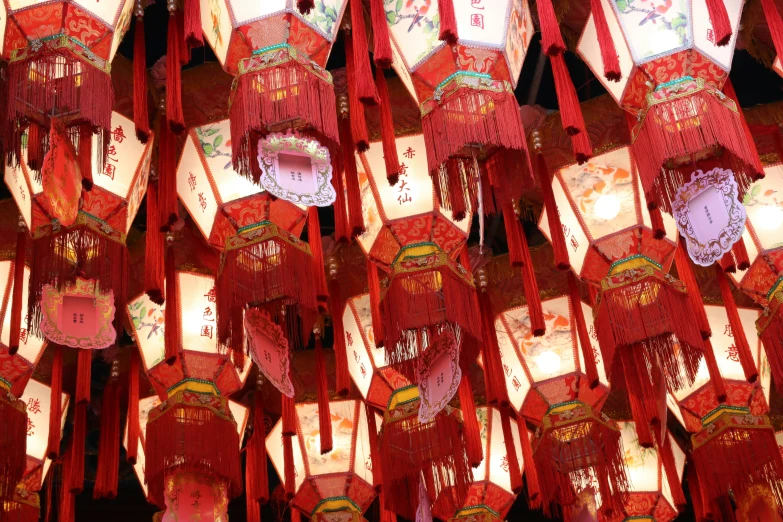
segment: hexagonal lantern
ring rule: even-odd
[[[333,449],[325,454],[321,454],[318,415],[318,405],[314,403],[300,403],[295,406],[296,433],[293,437],[293,454],[289,462],[284,455],[282,420],[277,422],[266,437],[266,448],[271,461],[286,488],[294,493],[290,506],[302,512],[308,519],[322,521],[352,520],[356,522],[363,520],[363,514],[375,498],[366,408],[361,401],[351,400],[330,401],[330,409],[333,438]]]
[[[206,484],[208,493],[201,491],[204,501],[202,505],[190,506],[194,513],[199,513],[202,520],[212,520],[213,512],[222,513],[225,517],[225,510],[228,502],[227,489],[224,483],[211,477],[195,477],[191,475],[185,474],[167,482],[163,497],[156,497],[150,496],[146,474],[145,459],[145,451],[150,444],[146,437],[147,431],[147,421],[151,412],[160,406],[162,400],[157,396],[153,395],[139,400],[139,436],[137,454],[137,459],[133,467],[141,487],[149,501],[164,509],[171,510],[174,505],[172,501],[176,499],[176,491],[174,486],[181,486],[185,489],[202,488],[197,484]],[[228,407],[237,424],[236,428],[240,442],[247,426],[249,415],[249,409],[234,401],[228,400]],[[127,450],[128,439],[127,421],[123,437],[123,445]]]
[[[33,259],[28,308],[32,331],[37,332],[42,318],[40,307],[44,286],[50,284],[59,292],[68,285],[75,285],[76,274],[97,283],[96,293],[105,295],[112,293],[115,300],[114,306],[124,306],[126,297],[123,292],[127,278],[127,259],[126,238],[146,191],[153,143],[142,144],[135,135],[133,122],[116,111],[111,113],[111,132],[103,142],[106,147],[106,164],[99,161],[99,138],[94,136],[91,166],[93,185],[91,191],[79,191],[76,195],[76,204],[67,221],[58,216],[40,181],[29,167],[25,148],[19,165],[6,165],[4,179],[33,238]]]
[[[692,435],[693,459],[698,475],[699,491],[691,487],[691,495],[701,495],[704,510],[719,509],[718,504],[727,498],[730,490],[735,496],[741,496],[756,484],[769,483],[777,499],[781,499],[780,477],[783,472],[783,463],[769,418],[769,391],[770,377],[766,357],[753,326],[759,315],[757,310],[739,308],[738,312],[744,333],[751,348],[754,362],[759,370],[758,382],[748,383],[738,354],[737,343],[725,309],[721,306],[704,305],[712,333],[711,341],[727,398],[720,401],[716,394],[716,387],[703,361],[693,385],[677,391],[670,390],[668,400],[670,409]]]
[[[442,191],[452,202],[463,189],[475,197],[480,185],[475,158],[483,161],[499,150],[509,155],[502,168],[492,169],[490,176],[491,184],[504,196],[519,197],[520,181],[529,174],[526,140],[513,90],[516,86],[534,28],[527,0],[458,0],[453,2],[458,38],[453,44],[437,40],[441,29],[437,2],[384,2],[392,47],[393,66],[421,107],[425,146],[430,173],[435,180],[439,175],[449,182],[441,182]],[[460,172],[466,170],[470,173],[466,177]]]
[[[337,34],[347,2],[343,0],[316,0],[314,9],[304,16],[295,8],[293,0],[276,0],[262,3],[249,3],[242,0],[200,0],[203,35],[226,71],[236,78],[232,92],[230,114],[233,139],[231,145],[234,167],[247,177],[255,167],[256,144],[259,137],[272,131],[303,130],[313,133],[324,144],[337,144],[338,138],[334,93],[330,73],[324,69]]]
[[[241,323],[241,310],[250,305],[263,308],[274,317],[278,317],[281,307],[287,308],[289,317],[302,317],[301,331],[306,340],[309,336],[318,306],[317,299],[326,291],[318,286],[324,275],[319,278],[316,264],[309,245],[298,239],[308,215],[307,208],[273,196],[234,170],[231,160],[231,147],[234,140],[229,120],[222,120],[189,130],[177,172],[177,193],[206,240],[222,254],[217,277],[217,326],[215,332],[221,343],[231,347],[243,345],[243,336],[235,335],[235,316]]]
[[[633,146],[646,199],[651,208],[658,205],[669,213],[676,190],[689,181],[696,167],[719,165],[731,169],[742,195],[752,181],[763,173],[744,129],[738,104],[729,83],[725,96],[721,91],[730,71],[744,0],[722,0],[718,5],[725,9],[731,34],[729,41],[719,42],[712,25],[707,0],[689,0],[673,4],[657,0],[601,0],[607,23],[618,54],[622,79],[618,82],[607,82],[603,77],[603,65],[594,16],[590,15],[576,50],[622,107],[639,116],[634,131]]]

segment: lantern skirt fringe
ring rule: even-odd
[[[13,498],[17,483],[22,479],[26,463],[27,417],[24,403],[0,390],[0,421],[3,427],[0,431],[0,500]]]

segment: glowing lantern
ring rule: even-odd
[[[203,235],[211,245],[222,252],[216,287],[217,303],[217,320],[215,333],[222,344],[243,350],[244,346],[243,309],[249,305],[264,309],[274,318],[279,317],[281,308],[287,308],[289,317],[301,317],[301,334],[309,337],[320,299],[327,295],[322,265],[320,275],[310,246],[299,239],[308,215],[306,208],[275,197],[235,171],[231,165],[231,145],[235,142],[229,120],[223,120],[189,130],[177,173],[177,193]],[[309,216],[316,257],[321,258],[320,235],[315,208],[311,207]]]
[[[699,495],[705,510],[720,509],[718,505],[730,492],[741,497],[747,489],[756,484],[767,483],[772,487],[776,498],[780,501],[783,465],[773,429],[767,416],[770,378],[765,355],[761,348],[754,326],[759,314],[756,310],[738,309],[744,334],[752,349],[753,360],[760,370],[758,382],[751,384],[746,381],[738,352],[735,331],[731,326],[725,309],[720,306],[704,305],[712,333],[711,340],[720,372],[718,378],[724,381],[725,399],[716,395],[716,378],[707,371],[706,362],[702,361],[693,385],[677,391],[672,390],[669,398],[671,409],[692,435],[693,459],[698,477],[698,490],[691,486],[691,496]]]
[[[346,4],[346,0],[316,0],[314,8],[307,14],[301,14],[288,0],[276,0],[262,4],[247,3],[241,0],[201,0],[201,18],[204,37],[227,72],[235,77],[231,98],[232,161],[236,170],[249,177],[259,170],[256,161],[258,139],[270,132],[303,131],[315,136],[324,144],[337,144],[338,136],[334,93],[330,73],[324,69],[337,34]]]
[[[688,183],[697,167],[718,165],[732,170],[730,179],[738,185],[741,198],[752,181],[763,174],[730,84],[721,92],[730,72],[744,0],[723,0],[719,1],[691,0],[674,4],[655,0],[638,4],[601,0],[610,39],[614,41],[622,78],[617,82],[606,82],[602,79],[603,65],[595,16],[589,17],[576,50],[622,107],[639,117],[633,132],[633,147],[646,200],[652,208],[659,205],[667,212],[672,212],[671,201],[680,187]]]
[[[501,191],[502,197],[519,198],[523,179],[530,174],[525,135],[513,90],[516,86],[534,28],[527,0],[462,0],[453,2],[451,26],[440,12],[442,2],[383,2],[392,49],[391,63],[421,108],[424,143],[429,172],[435,182],[440,181],[439,200],[451,202],[454,209],[465,192],[474,198],[482,190],[477,160],[484,161],[499,150],[510,159],[500,168],[488,167],[491,185]],[[380,30],[375,28],[376,39]]]
[[[141,486],[149,500],[167,509],[163,521],[176,520],[175,516],[186,517],[198,514],[200,519],[212,521],[225,520],[228,501],[228,489],[223,481],[206,474],[180,473],[167,480],[162,497],[150,496],[148,487],[145,455],[151,442],[147,440],[147,422],[150,414],[160,406],[161,400],[156,396],[150,396],[139,400],[139,426],[140,434],[138,442],[137,459],[134,465],[134,470]],[[232,416],[236,421],[236,431],[240,441],[248,423],[249,410],[237,402],[229,400],[228,407]],[[189,500],[176,505],[177,495],[182,495]],[[128,431],[127,425],[122,443],[127,449]],[[189,495],[193,491],[198,492],[193,496]]]
[[[366,411],[361,401],[351,400],[331,401],[330,407],[333,438],[333,450],[322,454],[320,444],[318,404],[314,403],[296,403],[295,412],[296,433],[293,437],[293,453],[289,460],[284,454],[283,443],[283,421],[279,421],[271,430],[266,439],[267,452],[291,499],[291,505],[310,519],[324,522],[346,520],[363,521],[363,514],[375,498],[373,486],[373,472],[370,454],[369,431]]]
[[[608,151],[582,165],[572,164],[560,169],[554,176],[551,195],[557,215],[549,207],[543,212],[538,226],[546,236],[554,239],[552,232],[562,227],[565,245],[572,268],[582,280],[598,288],[598,298],[593,312],[596,331],[610,381],[616,384],[624,383],[629,391],[634,422],[645,447],[653,444],[651,425],[660,430],[658,441],[665,425],[665,410],[661,404],[666,382],[675,389],[680,389],[692,382],[702,353],[701,335],[685,285],[668,274],[677,247],[675,230],[671,218],[657,211],[648,211],[643,202],[641,179],[633,162],[630,147],[615,143],[607,147]]]
[[[150,411],[146,426],[145,467],[150,496],[160,502],[171,485],[183,480],[193,488],[202,476],[219,483],[230,499],[241,491],[241,473],[239,460],[238,419],[233,416],[227,396],[241,388],[249,372],[251,364],[247,359],[243,368],[237,368],[229,352],[219,349],[215,325],[215,278],[198,272],[176,271],[176,283],[179,305],[174,326],[165,323],[165,307],[154,304],[145,293],[132,300],[127,307],[128,318],[133,327],[132,333],[139,348],[144,369],[162,402]],[[165,359],[165,328],[177,327],[181,343],[177,348],[178,356],[171,365]]]
[[[54,219],[51,205],[44,192],[42,184],[31,170],[24,155],[18,166],[7,165],[5,169],[5,181],[33,238],[33,260],[28,309],[31,331],[38,332],[44,315],[50,315],[50,311],[41,311],[41,303],[45,285],[52,285],[53,294],[75,295],[62,309],[52,311],[50,319],[57,324],[61,315],[67,316],[73,303],[87,303],[77,289],[75,274],[92,280],[91,292],[96,295],[113,295],[114,303],[108,302],[110,306],[124,306],[127,280],[127,261],[126,238],[147,189],[152,143],[142,144],[133,131],[133,122],[118,112],[112,112],[110,116],[111,131],[104,140],[107,150],[105,164],[99,160],[95,151],[91,164],[93,185],[92,190],[76,193],[78,204],[70,222]],[[70,332],[60,330],[57,341],[61,343]],[[89,313],[98,320],[100,312],[92,305]],[[95,327],[95,334],[106,333],[106,329]],[[84,341],[80,347],[88,347],[89,341]],[[93,137],[94,144],[98,144],[98,137]]]
[[[568,297],[557,297],[541,301],[547,328],[544,336],[536,337],[532,334],[527,306],[513,308],[498,315],[495,324],[509,401],[515,410],[538,427],[532,446],[532,456],[538,476],[534,491],[539,483],[545,513],[552,513],[556,504],[569,505],[575,502],[580,492],[591,484],[584,477],[594,476],[603,502],[603,509],[613,512],[620,508],[627,481],[622,462],[621,434],[617,424],[599,412],[608,392],[596,338],[583,339],[576,326],[578,313],[584,316],[588,328],[591,309],[580,301],[576,311]],[[586,373],[580,343],[586,343],[595,356],[599,382],[593,384]],[[528,474],[529,497],[532,477]],[[523,448],[527,457],[531,451]]]
[[[27,450],[24,476],[17,486],[12,500],[3,502],[2,507],[5,519],[18,522],[32,522],[40,519],[39,513],[40,503],[38,494],[51,464],[46,455],[49,436],[49,428],[51,405],[51,387],[32,379],[28,383],[20,400],[26,405],[28,418],[26,429],[27,437]],[[69,395],[62,393],[60,410],[62,414],[61,421],[57,427],[61,432],[66,421],[69,399]]]

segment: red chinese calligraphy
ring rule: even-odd
[[[34,430],[35,426],[31,419],[28,416],[27,421],[27,436],[31,436],[34,435]]]
[[[192,172],[190,172],[188,178],[188,183],[192,192],[196,187],[196,178]]]
[[[732,329],[730,324],[726,324],[724,330],[724,335],[728,336],[729,337],[733,337],[733,334]]]
[[[346,332],[346,339],[349,346],[352,346],[353,344],[352,332]]]
[[[403,154],[403,156],[409,159],[415,157],[415,150],[410,147],[409,146]]]
[[[738,351],[738,350],[735,345],[732,345],[728,347],[727,351],[727,355],[726,359],[735,362],[740,362]]]
[[[471,7],[475,9],[478,9],[483,10],[484,8],[483,4],[482,6],[482,1],[484,0],[471,0]]]
[[[203,337],[207,337],[210,339],[214,338],[213,337],[213,333],[214,329],[212,325],[203,325],[201,328],[201,336]]]
[[[204,311],[202,318],[206,321],[210,321],[214,322],[215,321],[214,314],[211,308],[212,307],[207,306]]]
[[[114,129],[111,133],[112,134],[112,138],[119,143],[122,143],[126,137],[123,130],[122,126],[118,126],[118,127]]]
[[[515,391],[519,391],[521,384],[517,377],[515,375],[512,380],[512,384],[514,387]]]
[[[706,39],[710,42],[714,44],[715,43],[714,38],[714,32],[713,28],[708,28],[706,34]]]
[[[34,398],[31,397],[28,401],[27,405],[27,409],[28,413],[32,413],[37,414],[41,412],[40,402],[38,399]]]
[[[216,302],[216,291],[215,287],[212,287],[207,294],[203,295],[208,298],[206,299],[210,302]]]
[[[501,462],[500,467],[504,470],[502,471],[508,472],[509,470],[509,463],[507,455],[504,455],[501,460]]]
[[[478,27],[482,29],[484,29],[484,18],[483,14],[472,14],[470,20],[472,28],[473,27]]]
[[[207,205],[207,201],[205,197],[203,192],[202,192],[198,194],[199,202],[200,207],[202,208],[202,212],[205,212]]]

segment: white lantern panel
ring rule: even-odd
[[[744,0],[721,0],[726,9],[733,32],[729,44],[719,47],[715,44],[713,27],[707,9],[706,0],[692,0],[693,20],[693,32],[695,47],[712,61],[727,71],[730,70],[736,42],[739,31],[740,18],[743,6]]]
[[[315,0],[313,9],[306,15],[302,15],[295,9],[295,15],[303,19],[306,23],[331,42],[335,41],[345,7],[347,2],[344,0]]]
[[[130,25],[131,19],[135,3],[135,0],[123,0],[120,7],[121,11],[119,15],[113,36],[111,52],[109,56],[109,62],[113,61],[119,46]]]
[[[98,135],[93,135],[92,142],[92,173],[94,184],[124,199],[128,196],[137,171],[147,147],[136,138],[134,122],[117,112],[112,112],[112,119],[105,161],[102,165],[98,161],[100,149]]]
[[[603,63],[594,18],[590,13],[584,30],[577,45],[577,52],[593,71],[596,71],[596,76],[614,99],[618,101],[622,98],[624,90],[634,67],[633,59],[623,36],[622,30],[616,18],[610,15],[612,8],[609,0],[601,0],[602,5],[607,21],[612,39],[615,45],[622,77],[619,82],[607,81],[603,75]]]
[[[495,322],[496,333],[499,345],[502,365],[503,365],[507,391],[510,402],[517,411],[521,410],[524,401],[527,394],[531,387],[531,384],[523,367],[516,351],[514,342],[511,338],[504,325],[503,319],[509,312],[499,315]]]
[[[362,213],[365,229],[363,233],[355,238],[365,253],[369,253],[375,241],[383,228],[383,222],[378,204],[376,202],[371,183],[360,158],[357,155],[357,171],[359,174],[359,179],[362,208]]]
[[[705,305],[705,310],[712,333],[711,342],[720,372],[724,379],[731,380],[744,381],[745,377],[732,331],[725,308],[721,306]],[[747,341],[755,361],[758,366],[760,348],[758,336],[755,325],[759,312],[755,310],[745,309],[738,309],[739,314]],[[709,374],[704,359],[702,358],[693,384],[678,391],[671,390],[679,402],[709,382]]]
[[[669,413],[673,414],[675,418],[679,421],[680,425],[684,426],[685,424],[684,419],[680,410],[679,404],[677,403],[677,399],[669,392],[667,392],[666,401]]]
[[[582,268],[589,246],[587,235],[583,229],[577,216],[572,207],[564,186],[559,178],[555,177],[552,188],[569,254],[569,259],[572,267],[577,274],[581,273]],[[546,237],[551,241],[550,225],[546,211],[542,212],[539,224],[539,228]]]
[[[282,422],[278,421],[266,437],[266,445],[267,453],[281,480],[284,481],[285,473],[282,428]],[[294,490],[298,490],[305,478],[305,468],[301,450],[299,444],[299,437],[295,434],[292,438],[294,469],[295,485]]]
[[[634,423],[630,422],[619,422],[622,438],[622,444],[624,452],[624,462],[628,479],[630,492],[650,492],[657,491],[659,487],[660,473],[661,468],[656,448],[643,448],[639,443]]]
[[[411,96],[418,106],[419,102],[410,72],[406,67],[399,49],[392,39],[392,66],[398,76],[402,81]]]
[[[309,471],[310,475],[324,475],[337,472],[346,472],[350,470],[352,447],[352,438],[355,420],[354,415],[355,401],[332,401],[330,405],[330,410],[332,426],[332,434],[334,443],[332,451],[321,455],[319,421],[317,404],[309,403],[296,405],[299,427],[299,432],[302,436],[303,448],[307,455]]]
[[[222,204],[243,198],[255,194],[265,191],[246,177],[234,172],[232,165],[232,158],[230,120],[227,119],[201,127],[197,127],[191,135],[195,140],[196,150],[206,167],[207,172],[217,188],[218,195]],[[251,158],[252,162],[257,162],[257,158]]]
[[[506,49],[506,57],[512,83],[516,87],[532,36],[535,31],[527,0],[512,0],[509,12],[507,33],[505,49]]]
[[[636,64],[640,64],[691,47],[693,37],[692,33],[691,0],[614,0],[613,7],[622,27]]]
[[[755,182],[747,192],[743,201],[747,214],[747,220],[752,226],[754,232],[764,250],[769,250],[783,246],[783,165],[778,164],[764,169],[766,177]],[[757,253],[754,242],[745,238],[745,244],[749,250],[750,260],[754,259],[755,255],[751,255],[751,247]]]
[[[50,387],[34,379],[30,379],[20,399],[24,402],[27,408],[27,455],[42,462],[46,460],[49,432],[49,418],[52,407]],[[62,417],[60,425],[61,432],[64,427],[67,414],[67,409],[69,398],[68,394],[62,393],[61,398],[61,405]]]
[[[186,141],[177,172],[177,192],[181,201],[205,238],[209,239],[218,210],[218,200],[196,147],[198,146],[192,137]]]
[[[438,39],[440,29],[437,2],[430,2],[403,0],[389,3],[385,2],[386,17],[391,37],[398,48],[406,68],[414,71],[425,59],[446,44]],[[490,3],[489,0],[484,0],[484,3]]]
[[[349,300],[344,312],[343,319],[345,343],[348,359],[349,372],[363,397],[367,398],[374,372],[374,367],[383,367],[387,365],[386,360],[385,349],[376,347],[372,323],[369,294],[365,294]]]
[[[356,429],[356,445],[354,459],[354,466],[353,470],[356,475],[361,478],[369,484],[373,484],[373,477],[371,453],[371,448],[369,444],[369,428],[366,416],[366,409],[362,403],[358,403],[358,425]],[[380,427],[382,422],[376,415],[376,428]]]
[[[24,268],[22,299],[22,321],[21,325],[19,349],[17,354],[31,363],[36,364],[43,350],[45,339],[34,335],[28,332],[25,318],[28,304],[28,293],[30,274],[29,268]],[[5,346],[9,346],[10,338],[11,308],[10,302],[3,317],[2,330],[0,334],[0,342]],[[13,282],[12,262],[8,261],[4,262],[0,262],[0,281],[7,281],[8,295],[13,291]]]
[[[201,0],[200,4],[201,10],[202,30],[204,37],[211,47],[220,63],[225,63],[232,31],[231,14],[225,0]],[[259,8],[272,4],[272,2],[257,2],[237,1],[233,2],[242,8],[250,9]]]
[[[504,42],[507,27],[509,0],[453,0],[458,32],[460,43],[466,45],[475,44],[485,47],[501,47]]]
[[[159,305],[152,302],[146,294],[142,294],[127,304],[128,314],[132,325],[134,338],[142,356],[142,360],[144,367],[147,371],[164,360],[165,356],[165,346],[164,342],[165,332],[165,305]]]
[[[667,435],[674,458],[675,462],[675,468],[677,472],[677,480],[682,482],[682,479],[686,460],[684,452],[682,451],[672,435],[668,432]],[[661,487],[663,496],[666,498],[670,505],[674,507],[675,505],[665,468],[661,467],[662,481],[662,485]]]
[[[120,15],[127,0],[70,0],[75,4],[94,15],[106,24],[107,26],[114,27],[116,21]]]
[[[488,480],[512,495],[510,472],[502,426],[500,411],[494,408],[489,409],[484,407],[476,409],[480,424],[482,446],[489,455],[485,455],[479,467],[474,470],[474,477],[485,477],[487,462],[488,462],[489,475]],[[519,464],[523,465],[521,444],[516,420],[510,420],[512,436]],[[487,440],[487,430],[491,420],[490,440]]]
[[[151,144],[146,148],[146,152],[143,157],[143,161],[139,168],[139,173],[135,178],[135,182],[131,187],[127,198],[127,219],[126,234],[130,231],[134,220],[148,187],[152,148]]]
[[[216,312],[214,295],[215,281],[214,277],[187,272],[178,272],[179,301],[181,311],[180,318],[182,347],[188,350],[207,353],[218,353],[216,321]]]
[[[593,238],[602,238],[624,229],[634,226],[638,223],[637,208],[637,195],[634,189],[634,178],[631,167],[630,152],[628,148],[622,148],[593,158],[583,165],[572,165],[561,170],[559,174],[585,226]]]
[[[599,380],[604,383],[608,382],[606,375],[606,371],[603,358],[594,324],[592,308],[582,302],[580,303],[588,334],[591,347],[596,364]],[[584,358],[581,348],[577,350],[580,363],[580,368],[585,368]],[[577,339],[580,339],[578,332],[576,330]]]
[[[268,16],[285,11],[287,0],[266,0],[262,2],[251,2],[244,0],[229,0],[230,16],[235,28],[239,27]],[[211,3],[215,0],[208,0]]]

